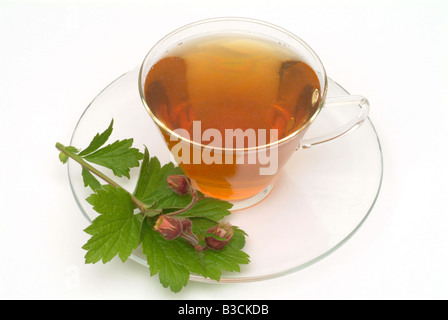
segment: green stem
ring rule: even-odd
[[[196,203],[204,197],[201,197],[193,196],[192,200],[189,205],[184,208],[181,209],[177,211],[166,214],[166,216],[171,216],[178,215],[187,211],[193,207]]]
[[[127,192],[130,196],[134,204],[144,213],[148,211],[149,209],[144,203],[113,180],[98,170],[88,163],[80,156],[72,152],[65,146],[60,143],[56,143],[56,148],[63,153],[78,163],[83,167],[91,172],[109,184],[117,188],[119,188]]]

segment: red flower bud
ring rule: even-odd
[[[167,181],[169,186],[172,191],[180,195],[185,195],[191,192],[192,188],[191,187],[191,182],[189,178],[183,175],[171,175],[167,177]]]
[[[225,223],[221,223],[207,230],[207,234],[211,234],[211,236],[206,235],[205,240],[207,244],[208,248],[216,250],[222,250],[230,241],[233,236],[234,231],[233,227],[229,224]]]
[[[182,227],[182,231],[187,233],[191,233],[192,224],[191,220],[187,219],[182,219],[181,222]]]
[[[168,240],[172,240],[177,238],[182,234],[183,230],[182,221],[181,219],[168,216],[164,215],[160,215],[160,216],[156,222],[154,229],[160,233],[164,238]]]

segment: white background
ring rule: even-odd
[[[149,0],[145,1],[42,1],[0,0],[0,276],[0,298],[6,299],[448,299],[448,142],[448,1],[347,0],[343,1],[310,0],[200,1]],[[352,93],[365,95],[371,102],[371,118],[378,131],[384,152],[385,172],[383,188],[372,214],[358,233],[344,246],[326,259],[300,272],[264,282],[224,285],[192,283],[178,295],[160,287],[157,277],[150,278],[147,270],[133,262],[122,264],[118,259],[106,265],[84,265],[82,246],[88,239],[82,231],[87,225],[71,195],[66,169],[58,161],[55,142],[68,143],[76,123],[88,103],[109,83],[120,75],[139,65],[154,43],[173,29],[198,20],[218,16],[241,16],[265,20],[290,30],[306,41],[320,56],[330,76]]]

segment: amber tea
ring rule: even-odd
[[[199,149],[203,151],[205,144],[219,148],[211,151],[214,159],[221,159],[212,163],[205,161],[199,163],[193,159],[197,146],[190,145],[185,146],[185,142],[176,141],[164,133],[168,146],[176,158],[189,159],[192,161],[179,161],[179,165],[192,180],[196,187],[207,195],[228,200],[236,200],[248,198],[261,191],[272,182],[273,177],[260,174],[261,161],[246,163],[237,160],[239,153],[227,154],[221,149],[227,147],[229,141],[224,141],[230,130],[246,133],[253,132],[256,136],[251,140],[247,134],[243,136],[243,148],[262,148],[270,143],[283,139],[306,125],[315,113],[320,99],[320,83],[317,75],[309,65],[301,59],[299,54],[278,42],[252,36],[234,35],[216,35],[183,42],[175,48],[170,49],[167,55],[153,65],[147,75],[144,87],[145,100],[154,116],[170,130],[182,129],[188,140],[198,136],[198,132],[194,132],[199,121],[200,136],[209,130],[214,130],[213,140],[209,137],[207,142],[202,141]],[[276,148],[276,165],[279,169],[297,146],[279,144]],[[184,143],[181,153],[178,148],[173,152],[179,143]],[[264,132],[268,133],[266,138],[259,135]],[[216,139],[219,133],[223,139]],[[270,153],[269,147],[264,147]]]

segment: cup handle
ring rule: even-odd
[[[356,95],[350,95],[352,96],[331,97],[326,99],[323,108],[332,107],[352,105],[357,105],[361,108],[359,114],[353,119],[337,129],[333,130],[329,133],[325,135],[317,137],[309,138],[303,138],[300,144],[299,149],[306,149],[322,143],[330,141],[343,136],[354,131],[359,128],[368,116],[370,108],[369,102],[365,97]]]

